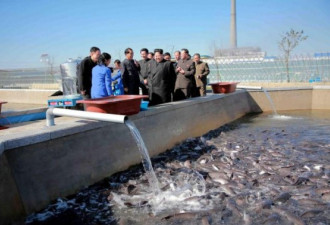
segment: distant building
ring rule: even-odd
[[[216,49],[214,52],[214,58],[257,58],[263,58],[266,56],[266,52],[260,50],[262,49],[258,47],[240,47],[242,48],[238,48],[220,49]]]

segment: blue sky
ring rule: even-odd
[[[162,48],[166,51],[188,48],[191,53],[211,54],[210,47],[214,41],[220,47],[229,48],[230,16],[230,0],[193,0],[185,1],[169,0],[165,1],[139,0],[105,1],[93,0],[52,0],[0,0],[0,14],[2,18],[0,22],[0,69],[15,68],[41,67],[40,54],[47,53],[54,57],[56,65],[62,63],[68,58],[84,57],[88,55],[90,46],[99,46],[102,51],[110,53],[113,59],[124,57],[123,52],[126,47],[131,47],[135,50],[137,59],[139,59],[139,51],[143,46],[151,49]],[[290,29],[303,30],[310,37],[297,48],[294,53],[330,52],[330,0],[237,0],[237,41],[239,47],[252,46],[258,46],[269,55],[276,55],[280,54],[277,44],[282,34]]]

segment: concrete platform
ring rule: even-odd
[[[47,108],[47,103],[43,104],[37,104],[19,103],[15,103],[9,102],[7,103],[2,105],[2,109],[1,114],[10,113],[20,111],[25,111],[37,109],[43,108],[43,109]]]
[[[136,144],[125,125],[74,118],[62,117],[55,119],[56,127],[46,127],[46,120],[10,125],[10,129],[0,130],[0,224],[7,224],[18,219],[27,214],[41,209],[58,197],[63,197],[74,193],[84,187],[92,184],[116,172],[124,170],[130,166],[141,162]],[[179,102],[167,103],[129,117],[139,129],[151,156],[161,153],[188,138],[202,135],[210,130],[237,119],[248,113],[267,111],[272,109],[263,91],[253,91],[239,90],[230,94],[210,95]],[[330,88],[299,88],[298,89],[268,90],[273,100],[277,110],[310,109],[330,109]]]

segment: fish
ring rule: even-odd
[[[304,212],[299,216],[303,218],[308,218],[317,216],[322,213],[324,212],[324,210],[318,209],[310,209],[312,210],[308,210]]]
[[[252,223],[252,221],[250,215],[248,214],[244,211],[243,214],[243,220],[245,225],[251,225]]]
[[[210,217],[208,216],[203,216],[201,221],[202,223],[202,225],[210,225]]]
[[[259,212],[260,212],[264,209],[271,209],[271,206],[275,204],[274,203],[271,199],[266,199],[262,201],[258,203],[257,203],[256,207],[256,211]]]
[[[287,192],[284,192],[282,193],[274,199],[274,203],[280,203],[280,204],[284,203],[291,198],[291,194]]]
[[[305,225],[305,222],[297,216],[289,211],[281,208],[276,207],[272,207],[272,210],[280,215],[284,217],[286,217],[287,220],[291,222],[295,225]]]
[[[307,198],[300,198],[302,199],[297,199],[298,203],[301,205],[303,205],[311,207],[322,207],[327,206],[325,205],[327,204],[322,201],[317,199]]]
[[[232,188],[227,185],[221,185],[220,187],[224,192],[225,193],[229,196],[235,196],[236,194],[233,190]]]
[[[237,205],[234,199],[228,199],[227,202],[226,207],[232,211],[234,215],[241,217],[244,215],[239,211],[239,209],[237,207]]]
[[[229,183],[229,179],[227,175],[223,173],[219,172],[209,172],[208,175],[212,180],[221,184],[227,184]]]
[[[280,224],[279,222],[281,219],[280,215],[276,213],[272,213],[261,223],[264,224],[270,224],[268,223],[275,224]]]
[[[197,213],[192,213],[186,212],[188,213],[180,213],[167,216],[161,219],[164,220],[168,220],[173,218],[177,219],[181,219],[188,220],[195,219],[199,216],[198,215]]]
[[[321,197],[324,201],[329,202],[330,202],[330,192],[326,192],[328,193],[323,193]]]

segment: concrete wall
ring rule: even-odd
[[[43,104],[47,106],[47,101],[49,96],[58,90],[49,90],[29,89],[0,89],[0,100],[2,101],[6,101],[12,103],[20,103],[39,104]]]
[[[330,86],[314,86],[316,87],[296,88],[274,88],[267,90],[273,102],[275,107],[277,111],[284,110],[306,110],[313,109],[330,110]],[[249,91],[250,95],[260,108],[263,112],[272,111],[270,103],[263,91]]]
[[[313,88],[312,103],[312,108],[315,109],[330,109],[330,88],[329,86],[325,87],[319,86],[317,86]]]
[[[9,224],[9,222],[17,220],[25,215],[25,211],[22,202],[20,198],[20,193],[18,192],[16,184],[6,157],[3,153],[0,157],[0,224]]]
[[[283,110],[303,110],[312,109],[313,92],[313,88],[299,88],[293,89],[284,88],[280,89],[271,89],[267,90],[268,93],[272,100],[276,110],[278,111]],[[265,93],[262,91],[251,91],[250,94],[253,99],[261,109],[263,112],[272,111],[272,108],[268,98],[267,98]]]
[[[64,117],[55,119],[56,127],[45,127],[45,121],[33,122],[15,126],[0,132],[0,204],[0,224],[5,224],[9,221],[42,208],[58,197],[73,194],[81,188],[94,183],[116,172],[124,170],[134,164],[141,163],[136,144],[129,133],[128,128],[124,125]],[[223,95],[213,95],[184,101],[165,104],[140,113],[129,118],[134,122],[141,133],[151,156],[161,153],[189,137],[199,136],[226,123],[230,122],[250,112],[271,111],[268,100],[263,92],[247,92],[242,89],[234,93]],[[330,109],[330,104],[326,101],[330,95],[330,89],[325,90],[301,89],[270,90],[269,92],[278,110],[309,109],[313,107]]]

